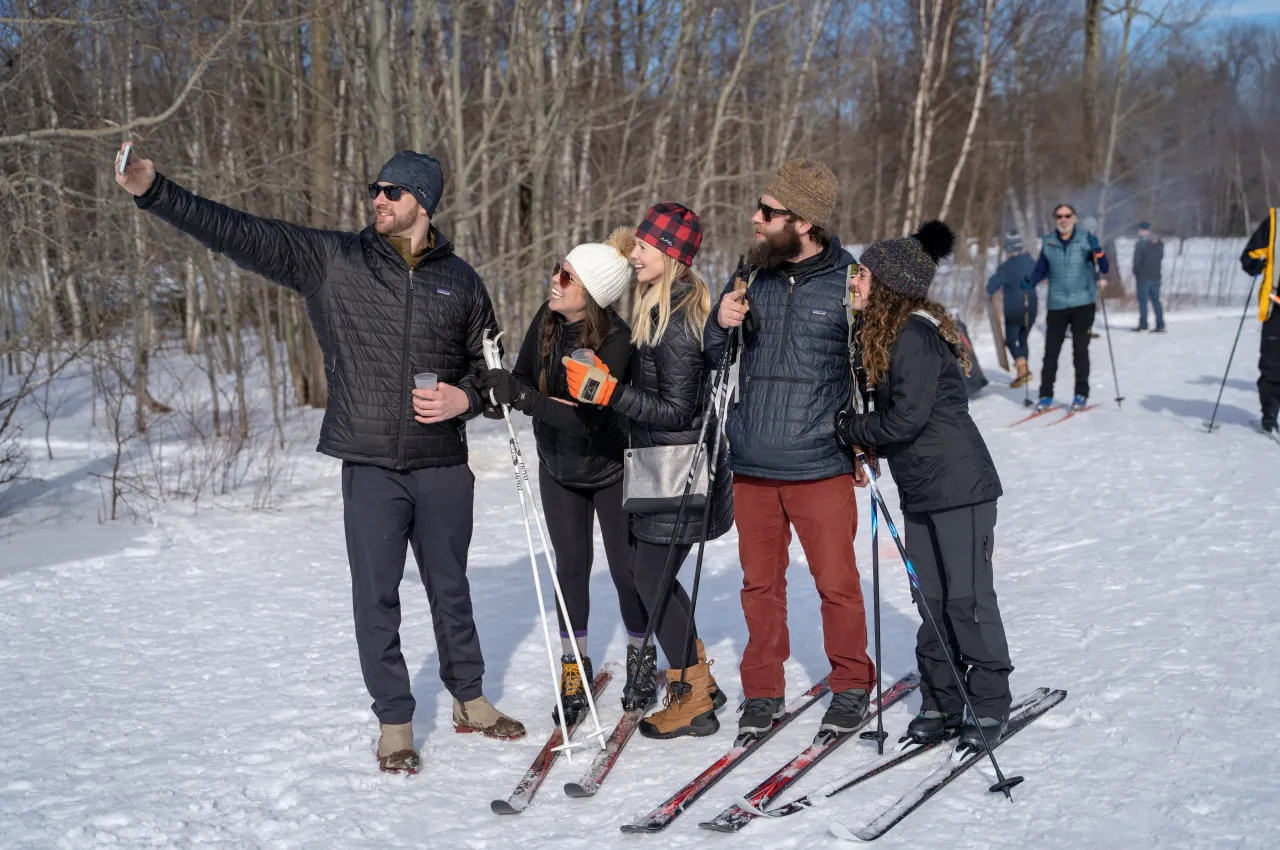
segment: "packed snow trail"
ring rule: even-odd
[[[821,714],[812,712],[785,729],[657,839],[621,835],[618,829],[664,799],[731,744],[739,686],[736,664],[745,640],[735,534],[709,544],[698,620],[730,707],[721,712],[724,731],[707,739],[633,740],[606,785],[593,800],[569,800],[559,790],[590,763],[584,756],[557,767],[536,800],[518,819],[493,816],[487,801],[507,795],[551,730],[551,704],[504,434],[487,422],[470,426],[477,511],[470,572],[490,699],[530,726],[528,739],[512,744],[453,734],[436,664],[427,603],[411,560],[402,590],[404,650],[413,674],[423,774],[409,778],[379,774],[374,758],[377,729],[357,666],[336,463],[311,452],[314,417],[296,415],[290,482],[279,484],[273,511],[248,510],[249,496],[210,507],[171,503],[154,512],[154,524],[98,526],[88,407],[74,406],[52,426],[56,461],[43,461],[43,423],[33,419],[30,472],[45,482],[24,482],[23,512],[0,535],[0,848],[176,847],[227,848],[632,848],[656,839],[666,847],[836,847],[826,830],[831,807],[753,824],[735,839],[697,829],[810,742]],[[1047,683],[1069,690],[1067,701],[999,749],[1004,770],[1026,776],[1011,805],[988,791],[990,768],[979,764],[878,842],[882,847],[917,847],[926,840],[958,848],[1269,846],[1280,831],[1280,775],[1268,723],[1280,701],[1280,680],[1270,674],[1280,650],[1280,448],[1255,430],[1257,322],[1247,322],[1213,435],[1203,433],[1239,316],[1234,308],[1168,314],[1168,335],[1132,334],[1135,316],[1111,314],[1124,408],[1117,411],[1102,339],[1093,346],[1095,410],[1054,428],[1039,420],[1008,429],[1023,413],[1022,390],[1004,390],[987,340],[977,342],[993,384],[972,406],[1004,482],[994,561],[1014,666],[1014,693]],[[893,542],[882,534],[884,677],[889,682],[912,668],[917,617]],[[797,543],[789,576],[793,658],[786,668],[790,696],[825,674],[816,596]],[[924,757],[832,800],[845,823],[863,823],[918,782],[931,762]],[[590,654],[597,667],[624,655],[615,597],[600,549],[593,584]],[[851,742],[793,788],[796,795],[816,789],[872,757],[870,743]],[[886,712],[885,729],[895,738],[919,703],[914,697]],[[857,539],[865,590],[870,599],[868,534]],[[602,722],[613,723],[621,709],[612,690],[601,702]],[[1033,332],[1031,367],[1038,375],[1044,334]],[[1058,399],[1072,374],[1064,352]],[[533,454],[527,421],[520,422],[526,453]],[[898,511],[893,485],[884,482],[889,507]]]

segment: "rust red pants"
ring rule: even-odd
[[[734,484],[735,519],[739,537],[739,551],[744,577],[741,600],[750,637],[739,669],[745,697],[782,697],[785,689],[783,665],[790,653],[787,619],[786,575],[792,525],[796,529],[820,596],[824,647],[832,668],[828,682],[833,693],[856,688],[874,690],[875,668],[867,652],[868,642],[864,602],[855,561],[853,541],[857,525],[855,490],[851,474],[814,481],[794,482],[735,475]]]

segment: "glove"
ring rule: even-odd
[[[481,375],[478,384],[482,398],[487,402],[494,400],[500,405],[508,405],[527,414],[535,399],[532,389],[519,382],[509,370],[498,368],[488,370]]]
[[[1020,288],[1024,290],[1031,290],[1035,288],[1035,284],[1031,283],[1030,279],[1029,277],[1023,279],[1020,284]]]
[[[566,356],[561,358],[565,367],[570,394],[581,402],[607,406],[617,386],[617,380],[610,375],[607,365],[593,354],[594,364],[589,367]]]
[[[835,420],[836,435],[839,443],[843,446],[849,447],[854,445],[854,441],[849,432],[852,422],[854,414],[846,409],[842,409],[836,413]]]

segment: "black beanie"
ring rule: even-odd
[[[390,183],[407,189],[430,216],[434,214],[443,191],[443,172],[439,161],[433,157],[408,150],[402,150],[393,156],[382,168],[376,181]]]

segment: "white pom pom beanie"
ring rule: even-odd
[[[631,246],[615,232],[606,243],[587,243],[576,246],[565,258],[582,281],[586,290],[600,307],[607,308],[614,304],[622,297],[631,281],[633,270],[628,254]],[[633,236],[630,243],[635,244]]]

